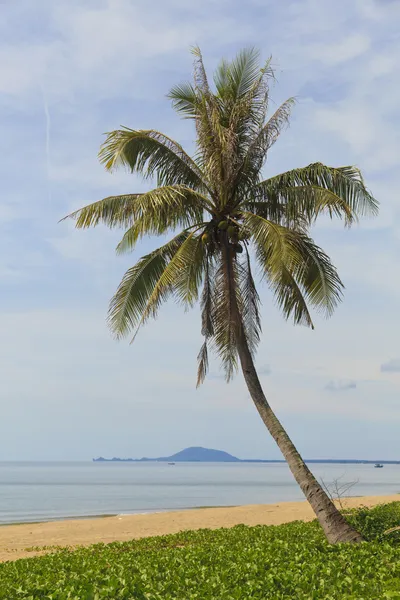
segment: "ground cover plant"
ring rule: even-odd
[[[366,542],[359,544],[328,544],[318,523],[294,522],[286,525],[249,527],[242,525],[231,529],[207,530],[106,545],[97,545],[74,551],[65,550],[41,557],[20,560],[0,565],[0,599],[14,599],[83,600],[120,599],[154,600],[263,599],[333,600],[400,599],[400,531],[384,532],[400,526],[400,501],[374,508],[351,511],[345,516],[362,534]]]

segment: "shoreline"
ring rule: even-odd
[[[221,508],[233,508],[239,505],[205,505],[203,506],[199,506],[185,507],[143,510],[121,513],[102,513],[90,515],[82,515],[50,517],[34,520],[18,521],[0,522],[0,527],[31,525],[37,525],[49,523],[56,523],[60,522],[102,519],[113,517],[129,517],[139,515],[151,515],[163,513],[172,513],[186,511]]]
[[[309,504],[305,500],[297,502],[283,502],[272,504],[236,506],[230,507],[209,507],[160,512],[96,517],[92,518],[78,518],[53,521],[4,525],[0,527],[0,562],[35,556],[64,548],[69,548],[136,539],[171,534],[186,530],[215,529],[243,524],[250,526],[261,525],[278,525],[298,520],[307,521],[313,520],[315,516]],[[349,509],[364,506],[369,507],[390,502],[400,501],[400,494],[376,496],[352,497],[341,500],[345,509]]]

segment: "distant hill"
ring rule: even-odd
[[[226,452],[218,450],[199,447],[189,447],[169,457],[162,457],[155,460],[162,461],[185,462],[240,462],[240,459]]]
[[[130,458],[126,459],[114,458],[110,459],[106,459],[102,457],[92,460],[98,462],[112,461],[115,462],[141,462],[145,461],[166,462],[242,462],[238,458],[226,452],[218,450],[199,447],[189,447],[177,453],[167,457],[150,458],[144,457],[140,459],[134,459]]]
[[[126,458],[120,458],[116,457],[109,459],[102,457],[91,459],[95,462],[144,462],[148,461],[155,462],[224,462],[236,463],[238,462],[255,463],[284,463],[284,459],[278,460],[270,460],[240,459],[224,451],[199,447],[190,447],[167,457],[150,458],[144,457],[140,459]],[[305,462],[310,463],[353,464],[371,464],[375,463],[388,464],[400,464],[400,461],[379,460],[373,461],[369,460],[335,459],[306,459]]]

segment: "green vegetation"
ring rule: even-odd
[[[370,600],[400,599],[400,537],[396,533],[384,534],[386,530],[400,525],[400,502],[367,510],[351,511],[348,518],[369,541],[358,545],[349,544],[329,545],[318,523],[297,522],[276,527],[259,526],[255,527],[238,526],[232,529],[208,530],[106,545],[98,545],[72,552],[65,550],[43,557],[26,559],[0,565],[0,598],[4,600],[22,599],[75,600],[123,599],[158,600],[258,599],[323,600]]]

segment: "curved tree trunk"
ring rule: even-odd
[[[242,323],[239,323],[238,350],[241,365],[246,383],[252,399],[265,425],[280,449],[294,477],[314,511],[322,527],[327,538],[330,543],[348,542],[357,543],[363,541],[362,537],[355,529],[350,526],[323,489],[305,463],[280,422],[272,410],[263,392],[244,333]]]
[[[248,344],[241,315],[238,306],[236,296],[236,286],[233,265],[233,253],[228,244],[224,243],[222,250],[225,268],[226,289],[229,296],[231,313],[229,317],[236,330],[236,345],[244,377],[251,397],[265,425],[279,447],[294,477],[312,508],[322,527],[327,539],[331,543],[339,543],[343,542],[358,543],[363,541],[361,534],[351,527],[322,488],[305,463],[277,417],[272,410],[263,392]]]

